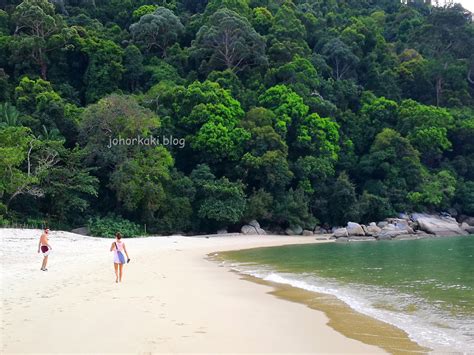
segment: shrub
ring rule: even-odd
[[[119,232],[121,233],[123,237],[136,237],[145,234],[141,227],[137,224],[130,221],[114,215],[109,215],[103,218],[97,217],[90,219],[88,225],[91,235],[98,237],[114,238],[116,233]]]

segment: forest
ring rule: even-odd
[[[404,212],[421,211],[474,215],[474,16],[457,4],[435,6],[423,1],[371,0],[139,0],[0,0],[0,226],[22,223],[68,229],[88,225],[107,235],[109,227],[126,231],[125,236],[147,233],[207,233],[221,229],[238,230],[242,224],[254,219],[275,232],[293,225],[311,229],[318,225],[335,226],[351,221],[368,223]],[[110,144],[112,140],[158,137],[162,143],[173,138],[184,144]]]

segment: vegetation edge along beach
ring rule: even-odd
[[[6,226],[24,225],[69,230],[91,224],[114,223],[132,234],[211,233],[224,229],[234,233],[254,218],[271,231],[283,232],[288,228],[311,230],[343,225],[350,221],[365,224],[396,216],[398,212],[447,212],[460,220],[474,214],[473,115],[474,99],[472,14],[454,2],[436,6],[429,1],[326,1],[216,0],[202,1],[170,0],[148,3],[138,0],[124,2],[12,0],[2,2],[0,13],[0,224]]]

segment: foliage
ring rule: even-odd
[[[154,12],[145,14],[141,16],[139,21],[130,26],[130,30],[133,40],[148,52],[159,51],[163,57],[166,57],[168,48],[177,40],[184,28],[178,17],[170,10],[164,7],[157,7]]]
[[[115,233],[120,232],[124,238],[131,237],[135,237],[144,235],[144,231],[139,225],[128,220],[115,215],[109,215],[105,217],[97,217],[93,218],[88,221],[88,227],[91,235],[98,237],[111,238],[115,238]]]
[[[317,222],[328,225],[344,225],[348,220],[370,222],[404,211],[440,211],[454,208],[458,214],[474,214],[474,28],[471,16],[457,3],[440,6],[428,1],[392,1],[240,0],[81,1],[9,0],[0,12],[0,225],[9,221],[46,220],[57,225],[82,226],[89,219],[110,213],[127,218],[131,223],[146,224],[150,233],[189,233],[212,232],[223,226],[235,230],[253,218],[276,230],[298,225],[312,229]],[[152,136],[164,140],[173,138],[185,144],[141,144],[132,140]],[[118,223],[122,217],[106,217]]]
[[[265,53],[265,43],[263,39],[253,28],[246,18],[231,10],[227,9],[219,9],[209,18],[209,25],[204,25],[196,35],[196,39],[193,45],[196,56],[205,58],[208,61],[204,63],[205,68],[214,69],[229,69],[236,72],[243,70],[249,66],[264,64],[266,60]]]

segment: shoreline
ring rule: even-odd
[[[425,353],[462,352],[472,347],[472,338],[469,332],[468,318],[449,318],[449,314],[439,313],[435,307],[433,317],[426,318],[423,314],[415,314],[410,303],[405,310],[393,305],[401,298],[390,298],[392,305],[385,305],[372,295],[383,295],[384,290],[370,294],[338,286],[337,282],[330,282],[331,278],[325,280],[324,276],[311,278],[311,270],[307,276],[300,265],[293,272],[293,264],[298,265],[296,257],[289,255],[290,261],[279,263],[278,258],[283,258],[287,255],[286,248],[272,250],[264,248],[255,248],[255,250],[243,250],[242,255],[238,252],[220,253],[219,261],[247,281],[266,285],[273,289],[269,293],[276,297],[304,304],[309,307],[324,312],[329,319],[329,326],[348,337],[373,345],[378,346],[390,353]],[[314,257],[321,256],[323,261],[327,259],[322,256],[323,251],[335,250],[336,245],[327,245],[314,248]],[[457,239],[462,242],[474,236],[451,236],[449,237],[436,237],[431,239]],[[405,315],[408,309],[408,320],[393,313],[395,309]],[[307,252],[302,254],[308,256],[311,249],[299,248]],[[328,259],[330,271],[334,265]],[[464,331],[458,334],[453,329],[459,329]],[[318,267],[324,267],[324,263],[318,262]],[[436,341],[444,337],[446,341]],[[392,243],[381,243],[388,246]],[[425,312],[430,307],[424,307]],[[411,243],[403,243],[407,246]]]
[[[48,272],[39,272],[40,257],[35,251],[39,230],[2,229],[0,238],[2,294],[1,352],[46,353],[58,352],[97,353],[258,353],[383,353],[383,349],[348,338],[327,325],[329,320],[322,311],[308,310],[307,306],[268,295],[270,287],[242,281],[239,276],[206,259],[207,254],[223,251],[292,244],[328,242],[306,237],[256,236],[199,238],[185,237],[154,237],[125,240],[132,260],[125,268],[123,284],[115,284],[111,259],[108,249],[112,240],[87,237],[65,232],[52,232],[51,241],[53,248]]]

